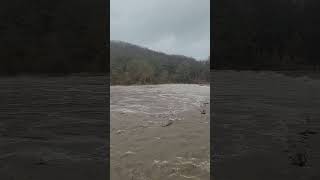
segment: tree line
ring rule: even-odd
[[[122,42],[113,42],[111,44],[110,60],[111,74],[111,84],[118,84],[122,85],[133,84],[148,84],[171,83],[205,83],[210,81],[210,64],[209,59],[202,61],[196,61],[195,59],[187,57],[174,55],[166,55],[166,54],[153,51],[134,45]]]
[[[314,0],[270,0],[266,1],[262,0],[219,0],[213,2],[213,46],[214,56],[211,68],[218,69],[247,69],[290,70],[299,70],[303,69],[314,70],[319,70],[320,60],[319,46],[320,36],[320,25],[317,18],[320,14],[320,1]]]

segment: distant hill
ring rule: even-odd
[[[149,49],[132,44],[120,41],[110,41],[110,56],[111,84],[146,84],[169,83],[192,83],[209,82],[210,76],[210,68],[209,61],[198,61],[190,57],[178,55],[169,55],[161,52],[157,52]]]

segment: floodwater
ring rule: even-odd
[[[294,77],[274,72],[226,71],[216,71],[212,73],[211,89],[213,88],[213,97],[212,108],[214,113],[212,135],[213,150],[214,154],[211,158],[211,162],[213,166],[214,179],[219,180],[238,180],[239,178],[249,180],[303,180],[320,179],[320,173],[318,172],[320,165],[320,113],[319,109],[320,105],[320,80],[311,78],[307,76],[298,76]]]
[[[84,179],[107,179],[107,155],[109,147],[107,146],[108,128],[107,96],[108,84],[105,76],[87,77],[67,76],[69,77],[28,77],[22,76],[20,77],[0,78],[0,179],[3,180],[38,180],[75,179],[79,180]]]
[[[111,86],[110,106],[111,112],[111,140],[110,144],[111,174],[111,180],[118,180],[126,179],[139,180],[145,180],[149,179],[158,180],[182,180],[186,179],[203,180],[208,180],[210,177],[210,145],[209,141],[210,127],[210,87],[207,85],[165,84],[163,85],[129,86]]]
[[[112,112],[127,112],[149,114],[162,114],[167,112],[171,110],[177,112],[181,112],[191,110],[196,108],[200,108],[201,104],[205,102],[209,103],[210,94],[210,90],[208,85],[202,85],[204,86],[197,85],[179,84],[181,85],[173,84],[164,84],[162,85],[155,85],[133,86],[112,86],[111,89],[110,108]]]

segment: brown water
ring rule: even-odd
[[[214,168],[213,172],[216,180],[231,180],[235,179],[258,180],[271,180],[316,179],[320,179],[320,175],[317,171],[320,166],[320,122],[320,80],[310,78],[305,76],[293,77],[271,72],[251,72],[217,71],[212,73],[212,77],[211,88],[213,88],[213,100],[212,109],[214,114],[212,134],[213,149],[214,155],[210,158]],[[303,152],[308,157],[305,166],[298,166],[293,164],[291,158],[295,156],[298,152]],[[305,136],[300,134],[307,129],[311,130],[319,133]],[[306,123],[306,118],[310,118],[310,122]]]
[[[206,86],[175,84],[165,85],[133,86],[111,86],[111,93],[110,103],[111,111],[111,140],[110,144],[111,174],[111,180],[118,180],[128,179],[136,180],[185,180],[189,179],[198,180],[208,180],[210,177],[209,146],[210,122],[210,106],[209,102],[210,96],[210,87]],[[206,113],[200,114],[204,108]],[[171,120],[172,124],[165,126]]]
[[[40,179],[54,180],[59,179],[107,179],[106,173],[108,152],[107,141],[108,133],[107,90],[108,85],[106,77],[84,77],[70,76],[68,77],[28,77],[0,78],[0,179],[20,180],[29,179],[35,180]]]

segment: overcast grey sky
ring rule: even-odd
[[[199,59],[204,59],[208,57],[210,52],[210,0],[111,0],[110,2],[111,14],[110,24],[111,40],[119,40],[135,44],[159,51],[171,54],[176,54],[190,56]]]

